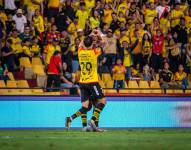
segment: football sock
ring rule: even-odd
[[[95,121],[94,122],[97,120],[99,120],[99,116],[101,112],[105,106],[105,104],[101,103],[99,103],[95,108],[93,114],[93,115],[91,119]]]
[[[98,117],[95,121],[95,124],[98,128],[99,124],[99,119]],[[96,108],[94,108],[93,113],[95,109]]]
[[[81,114],[82,124],[83,127],[86,127],[87,125],[87,114]]]
[[[71,119],[72,120],[73,120],[78,117],[82,114],[86,113],[84,114],[86,114],[88,110],[88,108],[84,107],[81,108],[74,114],[70,117]]]
[[[98,128],[99,124],[99,119],[98,117],[95,121],[95,124]]]
[[[82,113],[81,116],[82,122],[82,126],[85,127],[87,126],[87,112],[86,113]],[[90,111],[92,107],[92,104],[89,104],[88,109],[87,111]]]

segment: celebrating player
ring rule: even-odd
[[[94,97],[97,102],[91,119],[88,123],[94,130],[99,132],[104,130],[98,128],[95,123],[99,118],[99,116],[101,112],[105,106],[106,102],[106,100],[100,85],[99,86],[98,79],[98,75],[97,68],[98,64],[97,59],[98,57],[101,53],[101,48],[93,48],[93,40],[92,36],[88,36],[84,38],[83,44],[81,43],[78,50],[78,55],[81,71],[80,79],[79,83],[81,94],[82,107],[74,114],[70,117],[66,117],[66,128],[69,129],[71,121],[73,120],[79,116],[80,116],[85,113],[87,113],[89,105],[89,99],[91,95]],[[96,34],[101,34],[98,32],[96,32]]]

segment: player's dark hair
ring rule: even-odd
[[[93,38],[90,36],[88,36],[84,38],[84,43],[85,47],[90,47],[91,46],[93,42]]]

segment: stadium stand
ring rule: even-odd
[[[74,82],[73,76],[79,69],[77,54],[77,48],[80,42],[95,29],[99,28],[102,33],[102,38],[104,44],[100,43],[98,36],[94,40],[95,47],[100,47],[104,50],[98,61],[99,79],[99,83],[106,93],[138,93],[142,94],[146,93],[159,94],[191,94],[191,31],[191,6],[190,1],[169,1],[155,0],[157,1],[145,0],[139,1],[135,0],[99,1],[100,0],[61,1],[54,5],[54,0],[34,2],[33,0],[26,1],[14,2],[9,5],[5,2],[0,4],[0,62],[0,94],[15,94],[13,92],[33,94],[57,94],[60,92],[46,92],[47,70],[50,59],[55,51],[61,51],[64,72],[63,76],[70,82]],[[116,65],[116,59],[121,59],[122,65],[126,68],[125,77],[123,88],[115,90],[112,69]],[[69,92],[60,87],[62,92]],[[119,76],[123,74],[118,70]],[[52,7],[56,11],[51,11]],[[19,88],[14,90],[10,88]]]

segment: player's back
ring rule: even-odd
[[[93,83],[98,82],[98,77],[97,68],[98,64],[97,59],[101,52],[99,49],[85,49],[79,48],[78,53],[79,62],[81,70],[80,81],[78,82],[83,83]]]

